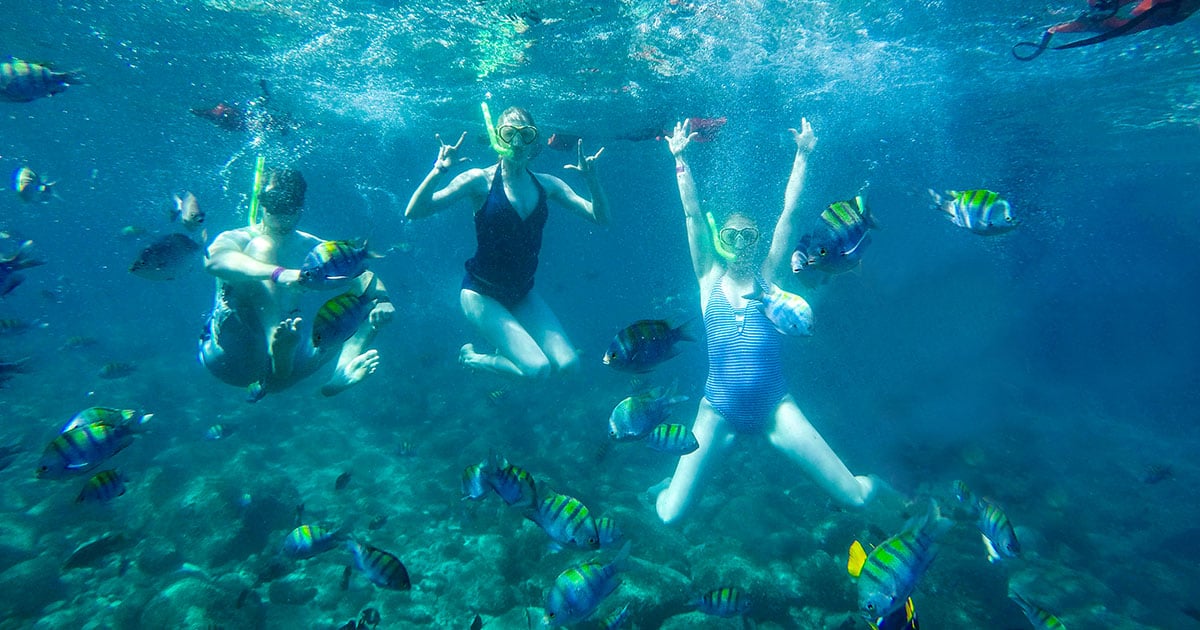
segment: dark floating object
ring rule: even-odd
[[[1141,482],[1152,485],[1173,478],[1173,468],[1168,464],[1159,464],[1155,463],[1147,467],[1141,479]]]
[[[340,590],[344,591],[348,590],[350,578],[352,574],[353,569],[351,565],[347,565],[344,570],[342,578],[340,585]]]
[[[470,630],[481,630],[483,624],[481,616],[477,613],[470,627]]]
[[[351,477],[351,473],[348,471],[342,473],[336,478],[335,483],[335,490],[341,490],[347,487],[350,481]]]
[[[371,608],[366,608],[361,613],[359,621],[359,628],[369,626],[374,629],[381,621],[381,615],[377,609]]]

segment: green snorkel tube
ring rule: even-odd
[[[486,102],[481,102],[481,107],[486,128],[492,149],[502,158],[510,159],[514,156],[511,148],[501,143],[496,131],[491,117],[489,108]]]
[[[715,252],[727,261],[731,261],[735,258],[736,254],[732,251],[720,240],[719,231],[714,218],[711,212],[706,212],[706,217],[713,242]]]
[[[250,203],[248,226],[253,227],[257,225],[259,221],[258,213],[259,207],[259,196],[264,185],[263,178],[265,163],[265,156],[258,156],[256,162],[255,176]]]

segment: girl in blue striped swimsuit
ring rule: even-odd
[[[801,231],[796,211],[805,176],[807,158],[817,140],[807,120],[802,120],[801,130],[790,129],[798,146],[786,190],[784,207],[774,233],[766,261],[759,270],[755,265],[759,232],[752,219],[736,213],[728,217],[716,236],[726,252],[720,252],[700,207],[696,185],[683,153],[695,136],[682,122],[666,140],[676,161],[676,174],[685,215],[692,260],[699,285],[709,359],[709,373],[693,429],[701,448],[681,458],[669,485],[656,498],[658,516],[667,524],[679,519],[695,496],[699,481],[716,453],[723,450],[740,435],[765,433],[771,443],[798,464],[809,476],[839,502],[856,508],[868,502],[875,490],[872,478],[853,475],[808,421],[787,390],[781,358],[782,336],[746,296],[752,293],[755,284],[763,285],[767,281],[782,286],[791,276],[786,257]]]

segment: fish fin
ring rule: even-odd
[[[991,540],[986,535],[981,533],[981,537],[983,541],[987,554],[987,559],[989,563],[996,563],[1001,557]]]
[[[686,327],[693,322],[697,318],[692,317],[682,323],[673,329],[678,336],[678,340],[689,341],[697,341],[688,331]]]
[[[861,543],[855,539],[849,549],[849,554],[847,568],[849,574],[856,578],[860,575],[863,567],[867,558],[867,554]]]

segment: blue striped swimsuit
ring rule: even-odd
[[[724,275],[712,289],[704,315],[709,363],[709,371],[705,387],[705,398],[739,433],[760,432],[768,422],[772,413],[788,392],[782,365],[782,336],[757,306],[757,301],[750,300],[744,309],[734,310],[722,290]]]

